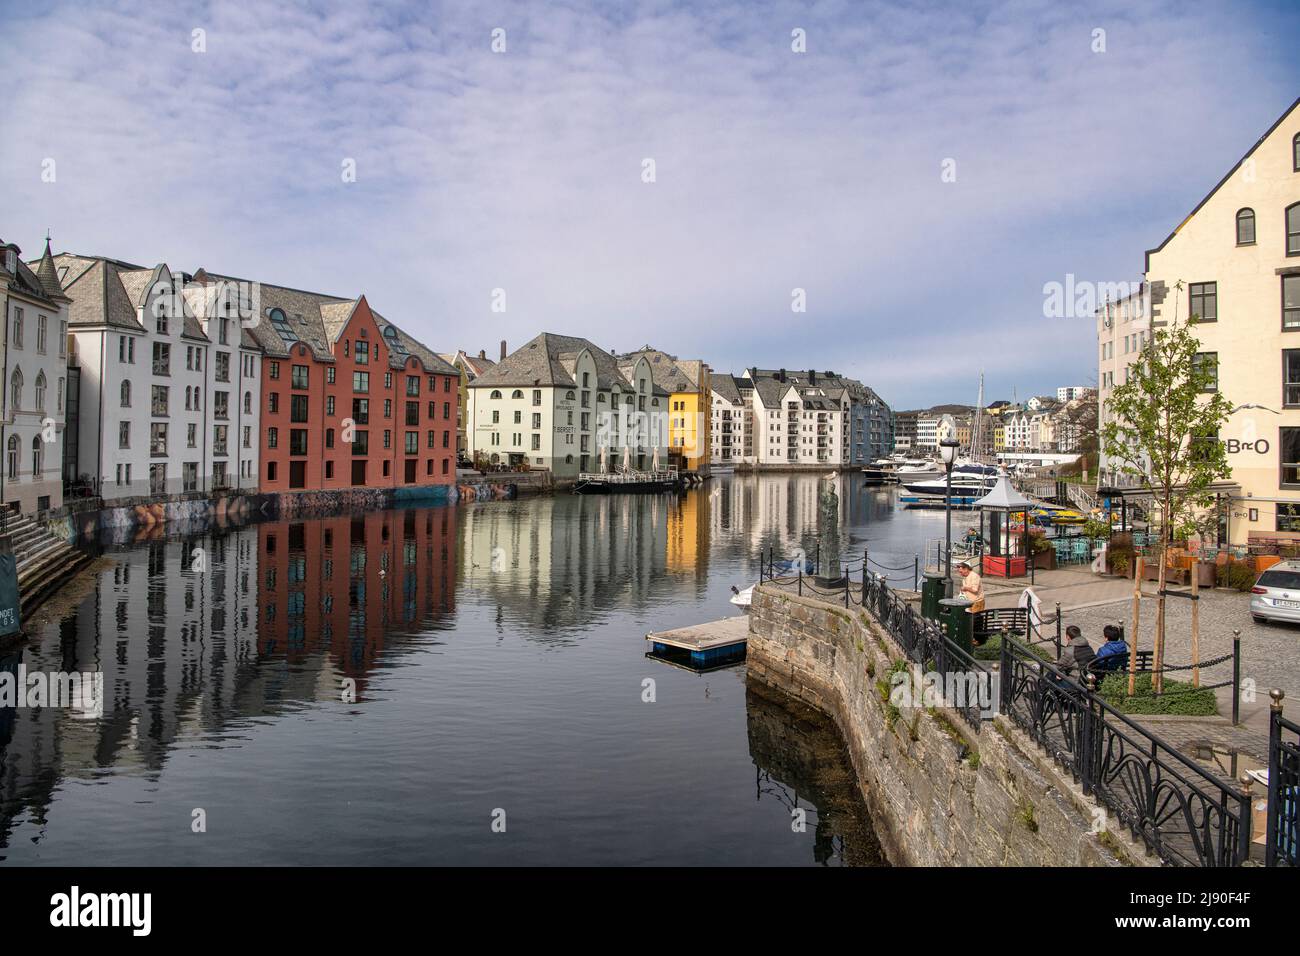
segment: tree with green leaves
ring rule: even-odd
[[[1155,499],[1160,531],[1159,558],[1160,563],[1153,668],[1155,693],[1163,691],[1163,676],[1168,550],[1173,539],[1195,531],[1199,516],[1213,503],[1210,484],[1231,474],[1218,434],[1234,408],[1217,387],[1218,374],[1213,357],[1201,351],[1194,329],[1199,316],[1193,315],[1182,325],[1175,314],[1169,324],[1154,329],[1150,339],[1128,371],[1128,380],[1114,388],[1106,403],[1107,414],[1100,430],[1103,449],[1117,471],[1134,477]],[[1135,652],[1137,634],[1130,636]],[[1180,292],[1184,283],[1174,285]]]

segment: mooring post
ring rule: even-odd
[[[915,591],[919,590],[919,555],[914,554],[914,585],[913,590]]]
[[[801,561],[798,568],[798,590],[797,592],[800,597],[802,594],[802,588],[803,566]]]
[[[1240,629],[1234,629],[1233,634],[1233,685],[1232,708],[1232,725],[1237,726],[1239,722],[1239,711],[1240,695],[1241,633]]]
[[[844,566],[843,581],[844,579],[844,600],[846,609],[850,607],[849,580],[849,575],[850,573],[849,566],[846,562]]]

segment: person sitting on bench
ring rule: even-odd
[[[1090,644],[1083,636],[1079,626],[1071,625],[1066,628],[1067,643],[1058,666],[1068,675],[1082,677],[1097,656]]]
[[[1120,669],[1127,663],[1129,649],[1121,630],[1117,625],[1109,624],[1104,627],[1103,633],[1107,641],[1096,651],[1096,658],[1093,664],[1093,670],[1097,672],[1108,672]]]

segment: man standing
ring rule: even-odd
[[[968,613],[977,613],[985,609],[985,597],[980,574],[976,572],[968,561],[963,561],[958,564],[957,570],[960,577],[960,596],[973,602],[967,610]]]

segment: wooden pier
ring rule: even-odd
[[[683,666],[699,671],[727,666],[744,660],[750,620],[745,614],[702,624],[647,634],[646,639],[651,645],[648,657]]]

